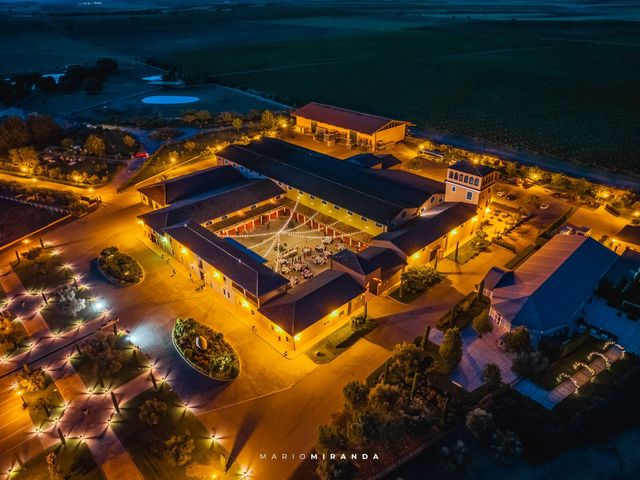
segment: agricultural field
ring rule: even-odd
[[[370,32],[302,41],[220,47],[168,55],[163,61],[181,68],[198,70],[226,84],[274,94],[286,103],[299,104],[313,100],[413,121],[418,127],[453,132],[560,158],[619,169],[640,169],[640,165],[631,163],[639,146],[640,126],[635,120],[640,96],[635,86],[640,79],[640,43],[632,38],[640,34],[640,27],[633,24],[573,24],[569,31],[566,24],[519,24],[483,22],[461,25],[457,28],[432,27],[388,32]]]
[[[4,199],[0,199],[0,246],[6,244],[47,225],[57,219],[63,216],[63,214],[51,211],[43,208],[27,205]]]

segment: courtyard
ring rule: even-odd
[[[330,267],[332,254],[347,248],[340,238],[327,236],[315,229],[311,228],[308,222],[299,222],[288,216],[282,216],[249,230],[245,233],[230,237],[264,259],[269,267],[285,276],[291,281],[291,285],[296,285],[322,272]]]

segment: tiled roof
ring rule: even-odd
[[[377,270],[379,266],[358,254],[347,249],[345,249],[332,256],[332,262],[336,262],[346,267],[352,271],[360,275],[365,276]]]
[[[615,262],[618,255],[590,237],[567,235],[556,235],[514,271],[505,273],[498,281],[492,292],[492,307],[514,326],[525,326],[531,330],[541,333],[564,325],[574,318],[581,306],[595,290],[600,280]]]
[[[379,116],[354,111],[342,108],[312,102],[294,111],[292,115],[320,122],[326,124],[367,134],[372,134],[379,130],[394,120]],[[408,121],[403,123],[411,124]]]
[[[225,186],[243,181],[245,178],[235,169],[229,166],[217,166],[212,168],[199,171],[140,188],[139,191],[160,205],[163,206],[191,197],[199,195],[209,191],[215,190]]]
[[[411,178],[416,176],[408,173],[388,170],[368,169],[279,140],[266,138],[246,145],[230,145],[220,152],[218,156],[255,172],[286,184],[294,188],[336,204],[340,207],[357,213],[380,223],[387,224],[405,209],[417,209],[434,194],[442,192],[442,186],[427,179]]]
[[[330,270],[325,270],[279,297],[270,301],[259,309],[260,312],[291,335],[296,335],[348,302],[362,294],[364,290],[349,274]]]
[[[490,167],[480,164],[474,164],[465,160],[461,160],[454,164],[449,167],[451,169],[456,171],[465,173],[477,176],[482,177],[486,176],[496,171],[496,170]]]
[[[190,220],[200,224],[240,210],[276,197],[283,193],[282,189],[270,180],[266,179],[256,180],[246,180],[225,188],[208,192],[173,204],[167,207],[138,216],[147,226],[160,233],[163,228]]]
[[[399,253],[389,248],[371,246],[359,252],[359,256],[372,262],[380,267],[382,279],[390,277],[406,265],[406,262]]]
[[[289,281],[285,278],[255,259],[255,257],[240,249],[192,221],[188,221],[184,223],[166,228],[164,232],[244,289],[256,297],[260,297],[289,283]]]
[[[409,256],[442,237],[472,218],[476,215],[475,207],[469,204],[448,202],[440,204],[430,209],[422,215],[410,220],[393,230],[382,233],[373,238],[372,245],[377,246],[385,246],[384,242],[389,242],[405,254]]]

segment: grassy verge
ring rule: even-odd
[[[236,478],[240,470],[233,464],[226,474],[222,466],[228,456],[220,444],[212,439],[211,434],[189,410],[174,392],[170,391],[166,386],[161,393],[151,389],[144,392],[125,405],[117,422],[112,423],[112,428],[145,478],[157,480],[172,480],[188,478],[204,471],[209,479],[215,474],[217,479]],[[165,441],[173,435],[183,435],[189,432],[195,447],[190,455],[191,463],[181,466],[174,466],[163,454]],[[153,398],[160,400],[168,406],[168,410],[159,417],[159,423],[152,427],[139,420],[139,409],[145,401]]]
[[[446,258],[459,264],[462,265],[466,263],[477,256],[478,254],[487,249],[490,244],[487,240],[477,237],[459,247],[457,260],[454,252],[448,255]]]
[[[450,328],[456,327],[461,331],[479,314],[485,309],[489,309],[489,303],[485,296],[479,301],[477,292],[471,292],[461,300],[437,322],[437,328],[443,332]]]
[[[400,286],[391,292],[389,296],[395,300],[402,303],[408,304],[414,301],[427,291],[426,290],[418,291],[408,294],[410,293],[403,292],[403,295],[400,295]]]
[[[92,456],[90,451],[87,445],[76,440],[67,439],[66,446],[59,444],[40,453],[25,463],[25,467],[16,468],[8,478],[12,480],[50,480],[57,477],[53,476],[47,464],[47,456],[51,453],[55,453],[56,457],[56,464],[60,469],[61,474],[60,478],[78,480],[102,480],[105,478]]]
[[[593,351],[602,352],[604,341],[589,337],[581,346],[552,363],[549,366],[543,373],[531,379],[538,385],[547,390],[552,390],[559,385],[556,377],[561,373],[566,373],[572,376],[576,371],[572,366],[577,362],[590,363],[587,359],[588,354]],[[600,375],[605,374],[603,371]]]
[[[365,336],[371,331],[377,327],[377,322],[372,319],[367,319],[364,325],[357,330],[353,329],[350,322],[319,342],[309,349],[306,353],[311,360],[318,364],[323,364],[329,362],[345,351],[361,338]]]
[[[47,249],[43,249],[40,255],[32,260],[22,257],[20,263],[13,263],[13,269],[20,279],[23,285],[27,291],[39,291],[52,289],[64,284],[68,283],[72,273],[63,267],[62,259],[57,255],[55,250]]]
[[[119,336],[116,341],[116,353],[122,365],[122,367],[115,373],[105,375],[102,380],[104,387],[112,390],[129,382],[144,372],[150,366],[150,362],[143,353],[143,352],[135,348],[131,342],[123,336]],[[94,368],[95,363],[87,354],[73,356],[71,362],[77,372],[88,387],[94,387],[99,386],[99,379],[97,372]]]

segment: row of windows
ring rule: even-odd
[[[468,200],[472,200],[473,198],[473,192],[471,191],[467,191],[466,194],[466,199]],[[456,186],[452,186],[451,188],[452,192],[455,192],[456,190]]]
[[[471,185],[478,186],[479,184],[479,179],[477,178],[471,177],[468,175],[464,175],[456,173],[458,172],[449,171],[449,178],[452,179],[462,181],[463,183],[467,183]]]

